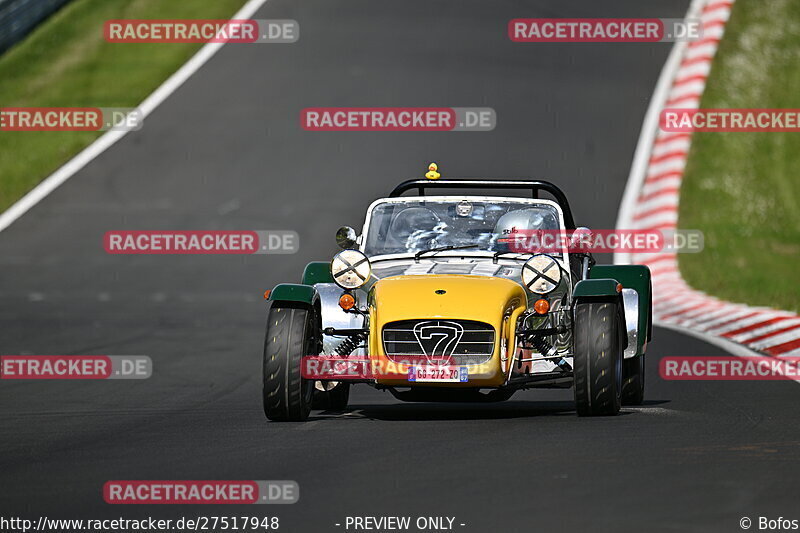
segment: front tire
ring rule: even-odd
[[[574,364],[575,399],[578,416],[592,416],[615,415],[619,412],[621,405],[622,373],[623,353],[620,340],[622,322],[618,303],[610,302],[587,302],[578,304],[575,309]]]
[[[316,329],[313,310],[304,308],[287,306],[276,302],[269,311],[263,359],[263,404],[266,417],[273,421],[304,421],[309,417],[314,389],[314,381],[304,379],[301,374],[302,356],[317,354]]]
[[[623,360],[623,381],[621,401],[623,405],[640,405],[644,402],[645,368],[645,356],[643,355]]]

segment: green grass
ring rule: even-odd
[[[38,106],[79,107],[134,107],[183,64],[202,45],[194,44],[117,44],[105,42],[102,31],[104,22],[109,19],[224,19],[229,18],[244,4],[243,0],[74,0],[38,27],[20,43],[0,57],[0,107],[34,107]],[[0,213],[100,135],[100,132],[7,132],[0,132]]]
[[[681,192],[679,226],[705,231],[705,250],[698,254],[680,254],[680,271],[691,286],[727,300],[797,311],[800,306],[800,133],[706,133],[695,133]],[[701,104],[702,108],[800,108],[800,3],[796,0],[772,0],[767,4],[760,0],[737,0],[714,63]]]

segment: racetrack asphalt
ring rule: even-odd
[[[723,355],[721,349],[673,331],[656,328],[648,356],[646,404],[613,418],[579,419],[574,414],[571,391],[527,391],[500,405],[405,404],[363,385],[354,389],[348,413],[314,412],[308,423],[267,423],[261,409],[261,356],[266,308],[261,293],[281,281],[298,281],[306,261],[327,259],[336,251],[333,235],[339,225],[361,226],[367,205],[404,179],[422,175],[429,161],[437,161],[444,177],[533,177],[553,180],[568,193],[578,225],[612,229],[644,114],[670,44],[516,44],[506,37],[507,20],[517,17],[682,17],[688,5],[684,1],[478,2],[272,1],[252,18],[296,19],[302,28],[299,42],[288,45],[227,45],[135,131],[131,132],[0,235],[0,354],[149,354],[155,366],[152,378],[141,381],[0,381],[0,516],[68,518],[278,515],[286,532],[337,532],[347,515],[455,516],[458,531],[738,531],[741,516],[796,517],[800,453],[797,407],[800,389],[794,382],[685,382],[660,380],[656,365],[663,355]],[[102,484],[111,479],[291,479],[300,483],[300,503],[287,506],[111,506],[102,501]],[[299,232],[302,247],[294,256],[108,256],[101,245],[104,232],[125,229],[290,229]],[[499,121],[492,132],[399,133],[305,132],[299,126],[300,109],[318,106],[493,107]]]

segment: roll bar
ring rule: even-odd
[[[425,190],[430,189],[491,189],[514,190],[530,190],[533,198],[539,198],[539,192],[544,191],[551,195],[559,205],[563,212],[566,229],[575,229],[575,223],[566,196],[563,191],[551,182],[540,180],[514,180],[460,179],[411,179],[401,183],[392,190],[389,197],[398,197],[410,190],[417,190],[420,196],[425,196]]]

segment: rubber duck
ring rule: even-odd
[[[427,179],[434,180],[438,179],[441,175],[438,171],[438,165],[435,163],[430,163],[429,167],[428,168],[429,172],[426,173],[425,176]]]

